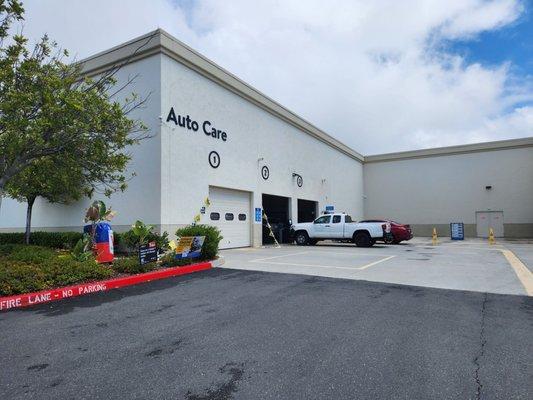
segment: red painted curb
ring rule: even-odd
[[[173,267],[130,276],[99,281],[52,289],[33,293],[29,293],[5,297],[0,297],[0,311],[29,306],[58,300],[66,298],[81,296],[86,294],[103,291],[134,285],[139,283],[162,279],[170,277],[183,275],[212,268],[212,262],[205,262],[181,267]]]

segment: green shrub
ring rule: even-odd
[[[205,240],[202,249],[201,253],[200,260],[212,260],[216,258],[218,251],[219,242],[222,238],[220,230],[216,227],[212,226],[199,224],[200,225],[192,225],[179,229],[175,232],[177,237],[195,236],[205,236]]]
[[[8,256],[14,252],[19,247],[23,245],[13,244],[0,244],[0,257],[3,257]]]
[[[156,243],[156,247],[161,250],[165,251],[169,249],[170,249],[169,242],[170,244],[168,232],[164,231],[161,235],[157,233],[153,232],[151,234],[148,239],[148,241],[155,241]]]
[[[83,235],[81,232],[45,232],[37,231],[31,233],[30,240],[30,244],[59,249],[71,249]],[[0,244],[24,244],[24,233],[20,233],[0,233]]]
[[[14,233],[10,232],[8,233],[0,233],[0,245],[11,244],[24,244],[24,233]]]
[[[126,273],[133,274],[146,272],[154,270],[158,265],[155,263],[151,263],[145,264],[141,266],[137,257],[127,257],[123,258],[118,258],[114,260],[112,266],[113,270],[119,273]]]
[[[45,275],[37,266],[21,263],[16,263],[4,260],[0,260],[0,295],[6,296],[23,293],[33,292],[43,290],[47,287]]]
[[[11,295],[36,291],[79,283],[109,278],[114,275],[114,271],[106,265],[98,264],[93,260],[81,262],[72,259],[68,253],[63,253],[43,247],[22,245],[0,245],[0,295]]]
[[[34,264],[38,264],[48,262],[53,259],[57,258],[57,253],[53,250],[48,248],[36,246],[20,245],[16,245],[11,248],[10,253],[5,256],[7,260],[17,262],[27,263]]]
[[[164,255],[160,259],[162,268],[163,267],[169,267],[184,266],[189,265],[197,261],[196,260],[196,259],[185,258],[181,259],[176,259],[175,254],[174,252],[169,252]]]
[[[4,258],[0,259],[0,296],[8,296],[21,293],[35,292],[56,287],[71,285],[78,283],[110,278],[114,275],[114,271],[106,265],[98,264],[94,261],[80,262],[72,260],[67,254],[63,257],[58,257],[39,264],[34,264],[17,261],[13,262]]]
[[[70,255],[73,259],[77,261],[84,262],[95,258],[91,247],[91,240],[90,235],[84,234],[83,236],[76,244],[71,250]]]
[[[133,249],[136,249],[138,243],[136,242],[136,238],[132,230],[131,229],[125,232],[121,233],[120,233],[118,237],[115,234],[115,247],[120,246],[126,249],[130,249],[130,251],[133,251]]]
[[[114,275],[114,271],[108,266],[104,264],[99,264],[92,260],[81,262],[73,260],[66,254],[64,257],[56,259],[41,266],[41,269],[44,273],[50,287],[64,286],[79,283],[110,278]]]
[[[120,247],[128,253],[136,252],[139,245],[139,237],[132,228],[128,231],[120,234],[118,240],[115,237],[115,248]],[[158,249],[165,250],[169,249],[169,243],[168,234],[165,230],[161,235],[155,232],[150,232],[146,237],[145,242],[155,241]]]

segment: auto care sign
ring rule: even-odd
[[[175,251],[177,259],[186,258],[196,258],[200,256],[202,247],[205,240],[205,236],[191,236],[189,237],[180,237],[177,244]]]

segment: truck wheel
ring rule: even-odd
[[[373,244],[372,238],[370,236],[367,232],[357,232],[354,236],[353,240],[357,247],[371,247]]]
[[[309,240],[309,238],[306,232],[297,232],[295,236],[295,240],[297,244],[298,245],[303,246],[308,244]]]

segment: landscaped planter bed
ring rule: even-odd
[[[15,308],[98,292],[136,284],[153,280],[186,274],[211,268],[212,262],[201,262],[193,264],[191,260],[181,261],[190,265],[168,267],[155,263],[137,267],[135,258],[119,259],[115,263],[107,265],[97,264],[92,260],[82,262],[73,260],[67,252],[35,246],[3,245],[0,249],[0,310]],[[137,273],[124,273],[132,270]]]

